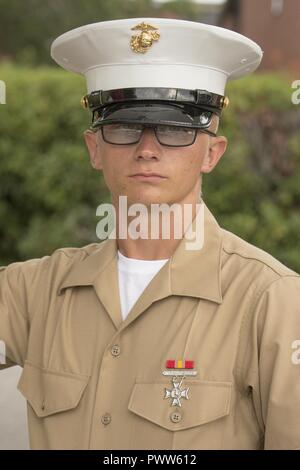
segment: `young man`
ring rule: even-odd
[[[201,174],[211,172],[226,150],[226,138],[216,136],[220,113],[227,102],[224,92],[226,81],[250,73],[259,65],[263,53],[257,45],[241,35],[219,28],[185,21],[137,18],[88,25],[62,35],[52,44],[52,57],[65,68],[86,75],[88,91],[82,102],[93,111],[92,128],[84,133],[93,169],[101,170],[110,192],[116,219],[114,235],[99,244],[95,243],[82,248],[65,248],[41,259],[11,264],[0,272],[0,336],[6,346],[7,366],[16,363],[24,367],[18,387],[27,400],[31,447],[37,449],[300,449],[299,349],[300,319],[298,305],[300,277],[268,254],[220,228],[201,198]],[[142,236],[137,236],[133,207],[138,203]],[[188,241],[191,227],[197,243]],[[157,205],[163,205],[163,210],[155,220]],[[168,225],[168,237],[164,237],[164,224]],[[124,197],[128,211],[124,215]]]

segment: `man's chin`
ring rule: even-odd
[[[163,204],[172,205],[172,200],[168,199],[170,198],[156,196],[158,197],[142,197],[130,199],[127,200],[128,206],[129,207],[132,205],[137,204],[141,204],[146,207],[150,209],[152,205],[158,205]]]
[[[141,204],[147,207],[150,207],[152,203],[153,204],[170,203],[170,197],[164,194],[148,194],[139,192],[139,193],[135,194],[131,194],[127,195],[127,203],[128,207],[135,204]]]

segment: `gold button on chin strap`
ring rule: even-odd
[[[222,109],[224,109],[228,107],[229,105],[229,98],[226,96],[225,96],[221,98],[221,103]]]
[[[86,95],[82,97],[80,101],[81,106],[85,109],[88,108],[88,100]]]

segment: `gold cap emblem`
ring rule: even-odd
[[[131,49],[135,52],[140,53],[144,53],[148,51],[154,41],[158,41],[160,37],[160,33],[159,33],[157,28],[143,22],[130,29],[139,31],[139,34],[133,35],[130,41]]]

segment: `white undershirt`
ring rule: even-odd
[[[118,269],[119,289],[121,305],[121,312],[124,321],[132,307],[155,275],[169,259],[153,260],[143,260],[125,257],[118,249]]]

